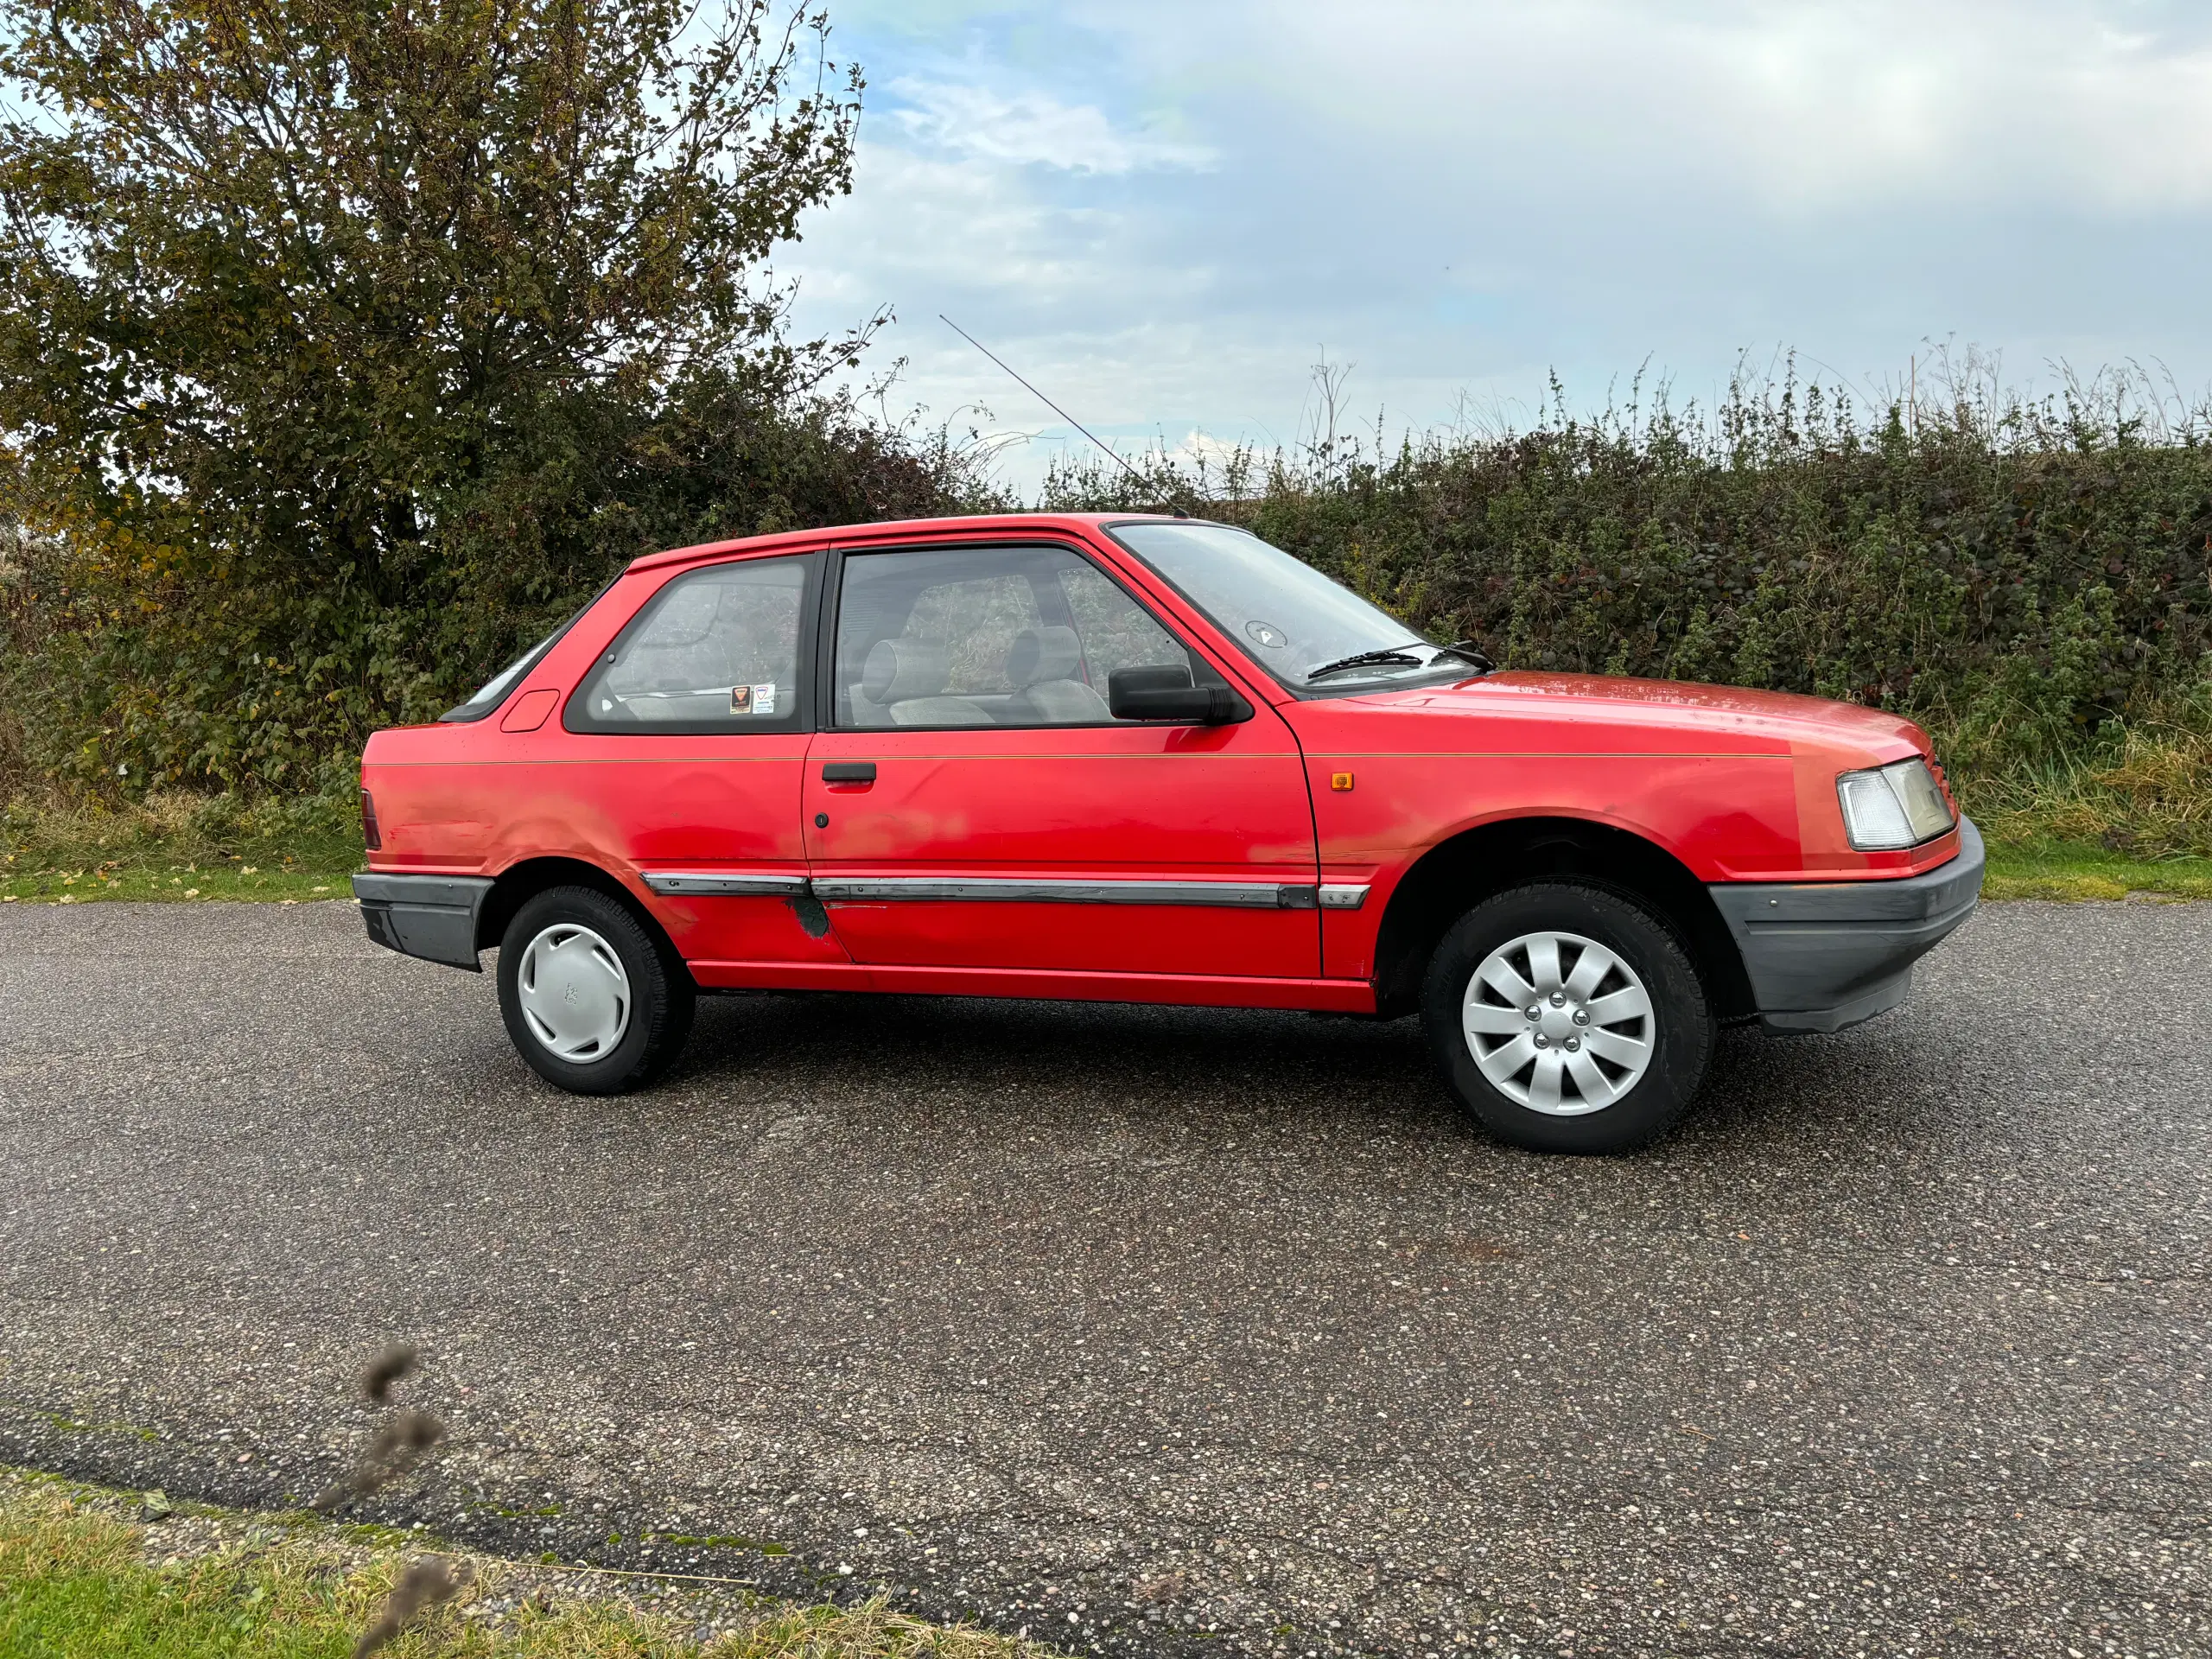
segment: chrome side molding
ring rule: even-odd
[[[1099,880],[1010,878],[816,878],[811,886],[815,896],[826,901],[924,901],[1105,904],[1269,909],[1315,907],[1313,887],[1274,883],[1133,879]]]
[[[667,872],[648,872],[642,878],[652,892],[667,894],[697,894],[734,896],[803,897],[809,890],[808,877],[798,875]]]
[[[929,877],[810,878],[786,874],[656,871],[644,874],[644,882],[652,892],[667,895],[807,897],[830,902],[1011,902],[1211,907],[1268,910],[1358,909],[1369,889],[1364,886],[1163,879],[943,878]]]

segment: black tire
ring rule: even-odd
[[[1430,962],[1421,997],[1423,1021],[1448,1087],[1465,1108],[1498,1138],[1531,1151],[1618,1154],[1643,1147],[1666,1132],[1701,1084],[1717,1027],[1709,1001],[1686,950],[1665,922],[1628,898],[1605,889],[1561,880],[1510,888],[1471,909],[1446,934]],[[1650,1008],[1644,1024],[1631,1019],[1599,1033],[1649,1043],[1643,1073],[1607,1104],[1587,1109],[1573,1078],[1560,1084],[1561,1105],[1581,1113],[1568,1116],[1537,1109],[1493,1083],[1478,1061],[1470,1041],[1497,1043],[1500,1068],[1510,1062],[1504,1048],[1519,1037],[1484,1033],[1471,1040],[1462,1018],[1497,1020],[1514,1003],[1496,990],[1476,993],[1484,1007],[1468,1010],[1469,985],[1491,953],[1532,935],[1567,934],[1600,945],[1640,981]],[[1549,995],[1538,996],[1541,1021],[1530,1031],[1530,1042],[1581,1053],[1583,1075],[1599,1067],[1604,1079],[1592,1092],[1618,1087],[1632,1069],[1600,1056],[1586,1020],[1547,1038],[1543,1033],[1584,1006],[1571,1001],[1559,1012]],[[1627,987],[1627,976],[1612,969],[1589,996],[1611,995]],[[1567,944],[1557,957],[1572,980],[1581,947]],[[1530,1093],[1535,1058],[1508,1085]],[[1530,965],[1525,952],[1509,960]]]
[[[622,1093],[646,1086],[663,1074],[680,1052],[692,1025],[696,993],[690,977],[664,938],[619,901],[590,887],[563,887],[545,890],[523,903],[503,937],[497,971],[501,1012],[509,1036],[522,1058],[546,1081],[570,1093],[600,1096]],[[526,1018],[520,976],[531,942],[563,926],[586,929],[613,950],[627,980],[627,1021],[606,1050],[580,1059],[564,1058],[547,1045]]]

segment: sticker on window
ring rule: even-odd
[[[731,690],[731,712],[739,715],[753,713],[753,687],[741,684]]]
[[[775,683],[766,683],[750,686],[753,712],[757,715],[766,716],[776,714],[777,686]]]

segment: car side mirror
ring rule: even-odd
[[[1108,704],[1115,719],[1187,725],[1217,725],[1249,718],[1253,712],[1249,704],[1228,685],[1196,685],[1186,665],[1162,665],[1115,670],[1108,676]]]

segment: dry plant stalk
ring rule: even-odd
[[[389,1344],[365,1368],[359,1382],[365,1397],[373,1403],[385,1404],[392,1384],[412,1373],[417,1362],[417,1351],[411,1344],[395,1342]]]
[[[373,1436],[353,1472],[326,1488],[309,1507],[326,1514],[356,1498],[365,1497],[411,1471],[443,1436],[443,1424],[427,1413],[410,1409],[398,1412]],[[392,1384],[415,1371],[419,1354],[412,1344],[397,1342],[387,1344],[364,1369],[359,1381],[364,1397],[375,1405],[387,1402]]]
[[[354,1648],[354,1659],[364,1659],[392,1641],[422,1612],[450,1599],[473,1578],[473,1567],[465,1561],[456,1568],[442,1557],[431,1556],[413,1562],[404,1572],[375,1619],[361,1636]]]

